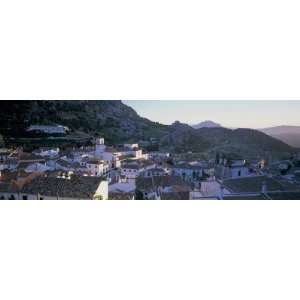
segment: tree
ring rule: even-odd
[[[135,199],[138,200],[143,200],[143,193],[141,191],[137,190],[136,189],[135,195]]]
[[[219,164],[220,159],[220,155],[218,151],[216,154],[215,163],[218,164]]]
[[[0,148],[5,146],[3,137],[0,133]]]

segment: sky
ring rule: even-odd
[[[244,100],[236,101],[211,101],[169,100],[130,100],[122,102],[132,107],[140,116],[165,124],[171,124],[176,120],[183,123],[196,124],[206,120],[210,120],[220,124],[225,127],[262,128],[283,125],[291,125],[300,126],[300,101],[290,101],[286,100],[278,101],[248,101]]]

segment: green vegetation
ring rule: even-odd
[[[7,146],[17,144],[30,148],[42,145],[54,145],[58,146],[67,145],[82,145],[90,142],[93,137],[100,136],[104,137],[107,145],[112,145],[127,142],[149,141],[153,139],[158,141],[159,149],[178,154],[184,156],[214,158],[217,151],[247,158],[267,157],[271,156],[280,158],[290,156],[296,149],[276,139],[256,130],[246,129],[240,129],[232,130],[220,127],[195,129],[186,124],[176,122],[171,125],[163,125],[141,117],[131,108],[119,101],[33,101],[0,101],[0,132],[5,138]],[[48,125],[58,124],[70,127],[70,132],[67,136],[59,138],[39,138],[35,137],[30,139],[26,135],[26,128],[33,124]],[[156,149],[156,145],[150,144],[150,149]]]
[[[151,138],[159,138],[166,134],[168,126],[153,122],[141,117],[132,109],[124,104],[120,101],[29,101],[1,101],[0,106],[0,127],[1,133],[9,137],[20,138],[25,137],[25,131],[27,127],[34,124],[45,125],[53,125],[57,124],[70,127],[71,133],[85,132],[90,137],[99,136],[103,136],[108,144],[115,144],[127,141],[147,140]]]
[[[0,133],[0,148],[5,146],[4,140],[2,135]]]

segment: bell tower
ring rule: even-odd
[[[96,144],[95,155],[97,158],[101,158],[103,154],[104,150],[105,152],[105,147],[104,138],[96,138]]]

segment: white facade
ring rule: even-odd
[[[30,127],[25,130],[29,132],[32,131],[39,131],[50,134],[65,134],[69,129],[68,127],[60,125],[55,126],[39,125],[31,125]]]
[[[148,155],[149,159],[166,159],[170,157],[170,153],[164,152],[149,152]]]
[[[105,145],[104,138],[98,138],[97,137],[96,142],[95,157],[100,158],[104,158],[102,157],[106,147]]]
[[[89,173],[93,176],[108,176],[109,174],[109,164],[103,161],[89,161],[86,163],[86,167]]]
[[[249,176],[251,175],[249,167],[246,165],[246,161],[244,160],[235,160],[228,164],[228,160],[226,159],[221,159],[221,163],[215,166],[215,173],[218,178],[236,178]]]
[[[139,146],[136,142],[135,144],[124,144],[124,147],[127,148],[131,149],[135,149],[139,148]]]
[[[130,180],[131,179],[136,179],[140,174],[140,173],[144,171],[144,168],[138,168],[127,166],[121,168],[121,176],[123,176]]]
[[[94,195],[94,200],[107,200],[108,198],[108,182],[106,181],[101,181],[101,182],[96,191]]]
[[[53,158],[58,156],[60,150],[58,149],[60,148],[55,148],[57,149],[51,149],[43,151],[43,150],[40,152],[38,154],[43,157],[45,156],[49,156],[49,157]]]
[[[230,174],[231,178],[235,178],[249,176],[249,168],[247,167],[241,166],[239,167],[232,167],[230,171]]]
[[[153,169],[145,170],[141,175],[144,177],[163,176],[170,175],[169,173],[166,169],[162,168],[154,168]]]
[[[203,170],[200,168],[194,168],[193,166],[189,167],[188,166],[184,167],[176,166],[178,167],[173,167],[172,171],[172,175],[176,176],[180,176],[181,178],[191,180],[191,181],[195,180],[199,180],[203,175]]]
[[[33,163],[29,165],[25,168],[25,172],[27,173],[38,172],[45,172],[51,170],[52,168],[47,166],[46,164],[37,163]]]
[[[133,181],[128,181],[122,182],[123,181],[119,182],[109,185],[108,190],[109,188],[109,192],[115,192],[113,191],[120,192],[118,191],[125,192],[134,192],[136,187],[135,182]]]

